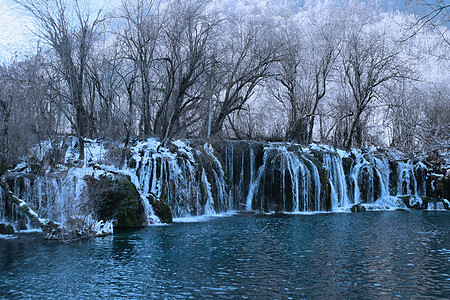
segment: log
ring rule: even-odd
[[[82,239],[87,239],[104,236],[112,234],[112,222],[96,222],[91,220],[87,221],[86,218],[82,219],[78,218],[70,218],[65,226],[51,220],[40,218],[36,212],[28,206],[26,202],[15,195],[11,190],[3,175],[0,179],[0,187],[6,192],[6,198],[17,205],[19,210],[23,212],[30,220],[32,222],[38,225],[42,230],[44,235],[44,239],[48,239],[66,241],[70,241]]]
[[[6,194],[6,198],[17,205],[20,211],[22,211],[33,223],[38,224],[41,228],[45,224],[47,220],[43,219],[40,218],[37,213],[28,206],[25,201],[21,199],[14,195],[12,191],[10,190],[9,186],[3,176],[0,180],[0,187],[2,187]]]

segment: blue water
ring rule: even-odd
[[[386,298],[414,298],[441,299],[450,297],[450,233],[448,212],[415,211],[411,212],[375,212],[343,214],[293,215],[240,215],[211,219],[207,222],[183,223],[118,232],[112,237],[90,241],[65,244],[43,240],[39,234],[25,234],[13,239],[0,239],[0,295],[4,298],[132,298],[182,299],[191,298],[231,299],[240,298],[258,299],[347,298],[373,299]]]

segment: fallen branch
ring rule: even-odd
[[[6,198],[17,205],[19,210],[25,214],[30,220],[32,222],[39,225],[42,228],[48,220],[42,219],[38,216],[38,214],[27,205],[26,202],[14,195],[10,189],[9,186],[4,178],[5,177],[1,177],[0,182],[0,187],[4,190],[6,194]]]
[[[34,210],[30,208],[26,202],[15,195],[11,190],[4,177],[0,177],[0,187],[6,192],[6,198],[17,205],[19,210],[29,218],[31,222],[38,225],[42,229],[45,239],[49,239],[65,241],[69,241],[81,239],[87,239],[109,235],[113,233],[113,229],[112,222],[102,222],[104,221],[97,222],[89,218],[70,218],[65,226],[52,220],[40,218],[38,214]]]

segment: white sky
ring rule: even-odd
[[[30,43],[33,39],[33,38],[26,26],[30,26],[30,21],[13,10],[9,7],[5,0],[0,0],[0,63],[10,60],[16,55],[20,56],[28,52],[32,49]]]
[[[32,28],[32,24],[31,20],[12,7],[10,0],[0,0],[0,64],[10,61],[16,56],[20,58],[36,49],[37,40],[30,30]],[[121,0],[115,0],[103,1],[93,0],[93,2],[98,2],[101,7],[107,10],[115,5],[119,4]]]
[[[35,38],[29,29],[32,26],[31,21],[17,11],[10,8],[11,0],[0,0],[0,64],[10,61],[16,56],[18,57],[22,57],[34,49],[35,49],[37,42]],[[386,9],[405,9],[404,0],[377,0],[376,2]],[[115,6],[119,4],[122,0],[112,0],[106,1],[92,0],[92,3],[95,3],[107,9]],[[301,6],[306,0],[298,0]],[[370,0],[361,0],[364,1],[372,1]]]

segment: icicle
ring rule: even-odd
[[[252,202],[255,194],[258,190],[261,182],[261,179],[266,170],[266,166],[268,158],[268,150],[267,152],[265,147],[264,151],[263,160],[263,164],[259,167],[256,178],[250,182],[249,192],[247,196],[246,207],[247,210],[252,210]],[[260,209],[262,210],[263,209],[262,204],[262,200]]]
[[[311,167],[313,171],[314,185],[315,208],[315,211],[320,211],[321,203],[321,199],[320,195],[321,191],[321,187],[320,176],[316,165],[310,160],[304,156],[303,157],[303,158]]]
[[[364,158],[360,151],[354,150],[353,153],[354,154],[356,158],[354,167],[352,169],[351,173],[351,177],[354,183],[354,189],[353,200],[352,204],[356,204],[361,202],[360,195],[360,191],[358,183],[358,179],[361,168],[367,163]]]
[[[379,178],[380,182],[381,194],[380,198],[384,199],[388,199],[390,197],[389,192],[389,180],[390,172],[389,165],[386,159],[385,158],[381,159],[375,157],[374,159],[375,163],[375,169]]]
[[[204,208],[205,214],[206,215],[213,215],[215,214],[214,205],[214,199],[212,195],[211,188],[211,186],[207,179],[207,177],[204,169],[203,168],[202,175],[202,181],[206,190],[207,194],[207,200]]]

